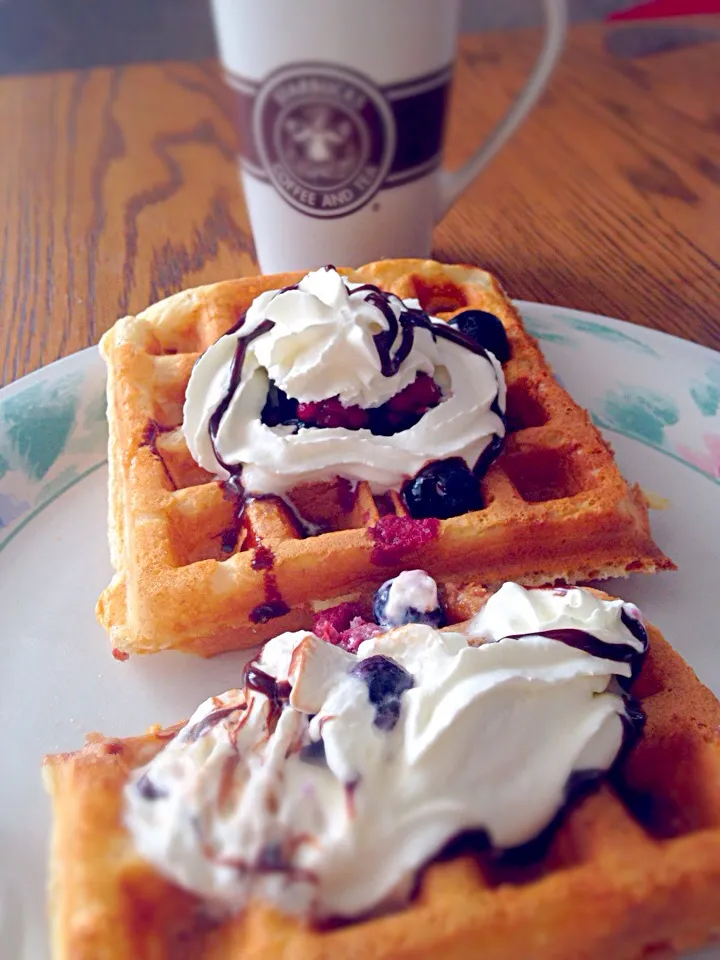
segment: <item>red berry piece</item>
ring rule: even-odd
[[[369,415],[367,411],[356,405],[345,407],[341,402],[338,396],[315,402],[298,403],[297,412],[297,418],[310,426],[325,427],[340,427],[352,430],[358,430],[367,426],[369,421]]]
[[[368,534],[373,542],[371,561],[379,565],[396,563],[407,553],[421,548],[436,538],[439,532],[439,521],[434,518],[417,519],[389,515],[380,518],[374,526],[368,528]]]
[[[360,603],[346,602],[316,613],[313,622],[313,631],[316,636],[325,641],[341,647],[351,653],[355,653],[362,642],[383,632],[377,624],[366,619],[366,607]]]
[[[352,621],[349,628],[340,635],[339,645],[351,653],[356,653],[362,642],[382,633],[384,630],[374,623],[366,621],[360,617],[356,617]]]
[[[417,423],[423,414],[440,403],[442,396],[440,388],[430,376],[424,373],[419,373],[414,381],[380,407],[371,410],[371,430],[377,435],[388,436],[409,429]]]
[[[352,602],[345,602],[323,610],[315,614],[313,621],[313,633],[317,636],[323,638],[326,631],[341,632],[348,629],[353,619],[364,616],[366,610],[364,604]]]
[[[424,413],[429,409],[437,405],[443,397],[440,389],[433,379],[426,373],[419,373],[414,381],[393,397],[387,401],[387,407],[394,412],[405,413]]]

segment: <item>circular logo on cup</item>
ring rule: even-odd
[[[336,66],[316,64],[295,64],[274,73],[264,82],[257,94],[253,111],[253,131],[260,158],[267,174],[280,195],[295,208],[316,217],[328,218],[343,216],[365,205],[381,186],[391,163],[395,147],[395,127],[393,114],[381,91],[366,77]]]

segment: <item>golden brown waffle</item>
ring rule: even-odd
[[[51,863],[51,902],[54,960],[147,960],[156,958],[225,960],[453,960],[642,960],[671,957],[720,937],[720,704],[655,628],[650,627],[650,650],[633,689],[648,717],[645,732],[614,777],[567,812],[544,857],[526,868],[500,866],[487,855],[467,853],[433,863],[424,872],[415,901],[394,915],[322,930],[309,928],[266,907],[254,904],[245,914],[212,927],[201,920],[196,898],[168,882],[136,855],[121,822],[122,790],[131,770],[148,762],[177,729],[152,731],[141,737],[114,741],[93,734],[80,752],[46,758],[43,774],[53,799],[55,821]]]
[[[511,578],[529,586],[560,580],[570,582],[673,567],[651,539],[646,502],[638,487],[630,487],[618,472],[611,451],[587,416],[557,383],[536,344],[494,277],[478,268],[418,260],[386,260],[346,272],[356,281],[372,282],[403,297],[417,297],[426,311],[447,319],[468,306],[497,314],[507,329],[512,355],[504,369],[508,387],[508,436],[504,451],[481,482],[485,509],[438,522],[437,535],[420,549],[386,551],[373,540],[373,528],[382,515],[407,513],[396,492],[376,499],[363,482],[351,498],[344,482],[305,485],[291,492],[296,505],[309,520],[321,523],[327,532],[303,539],[289,509],[277,498],[249,503],[242,525],[237,524],[238,503],[222,484],[192,461],[181,431],[183,397],[195,358],[234,324],[260,292],[298,282],[300,273],[228,281],[183,292],[117,322],[100,343],[108,366],[111,553],[116,575],[98,603],[98,615],[118,656],[175,648],[208,656],[229,649],[251,646],[284,630],[309,627],[314,605],[370,597],[378,584],[404,567],[423,566],[456,597],[464,582],[477,580],[492,586]],[[271,571],[258,561],[253,548],[262,543],[275,563]],[[280,596],[292,613],[267,618],[281,609]]]

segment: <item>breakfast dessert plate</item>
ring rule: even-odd
[[[206,662],[178,653],[114,662],[94,614],[95,599],[112,574],[106,541],[107,482],[104,366],[95,348],[46,367],[0,392],[0,608],[2,612],[0,719],[6,735],[2,752],[4,783],[0,796],[0,955],[25,960],[41,960],[48,955],[44,897],[51,807],[39,777],[43,754],[78,749],[90,729],[121,737],[140,733],[153,723],[170,724],[189,714],[202,699],[240,683],[246,653],[227,654]],[[613,447],[624,476],[640,483],[654,506],[652,528],[659,547],[675,559],[679,572],[603,583],[603,589],[637,603],[716,694],[720,694],[720,672],[714,647],[716,639],[717,544],[720,540],[720,355],[699,346],[622,322],[555,307],[519,303],[528,330],[537,337],[561,384],[587,409]],[[717,947],[697,955],[708,960],[720,957]]]

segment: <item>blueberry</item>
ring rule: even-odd
[[[302,747],[299,753],[299,759],[304,762],[316,766],[327,766],[324,741],[321,739],[317,741],[311,741]]]
[[[297,401],[291,398],[281,389],[271,382],[268,389],[267,399],[261,414],[261,421],[268,426],[273,427],[284,424],[293,425],[299,425],[300,422],[297,417],[297,411],[298,405]]]
[[[391,658],[378,654],[359,661],[353,669],[352,674],[367,683],[370,702],[378,704],[391,697],[400,695],[414,685],[413,679],[407,670]]]
[[[492,352],[502,365],[510,359],[510,347],[505,329],[501,321],[494,315],[488,312],[480,310],[466,310],[452,318],[450,324],[490,352]]]
[[[140,776],[135,786],[138,792],[143,799],[152,801],[158,799],[169,796],[166,790],[157,786],[148,776],[147,771]]]
[[[391,730],[398,721],[400,714],[400,696],[414,685],[413,677],[399,664],[387,657],[380,655],[375,655],[363,660],[359,661],[351,673],[365,682],[368,688],[368,698],[376,708],[375,725],[382,730]]]
[[[390,731],[394,728],[398,721],[400,716],[401,704],[399,698],[392,698],[376,706],[376,713],[374,721],[375,726],[384,731]]]
[[[460,457],[454,457],[443,460],[435,461],[426,466],[403,485],[402,496],[412,517],[417,519],[432,517],[444,519],[481,509],[483,505],[477,479]]]
[[[388,611],[388,602],[391,590],[398,578],[394,578],[387,581],[376,591],[373,601],[373,617],[381,627],[392,627],[412,623],[426,624],[438,628],[444,626],[446,622],[445,613],[440,604],[430,609],[418,609],[412,606],[407,606],[400,612],[393,611],[392,616]],[[406,572],[405,576],[415,572]],[[424,575],[430,581],[430,576]]]

